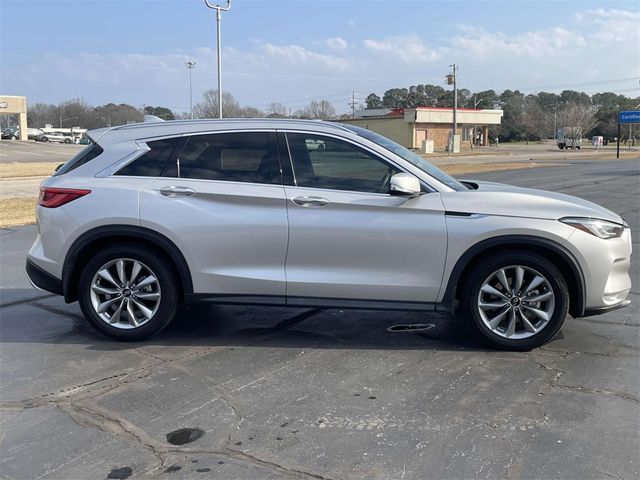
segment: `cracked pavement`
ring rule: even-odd
[[[632,269],[634,285],[629,308],[586,319],[568,319],[559,335],[544,347],[525,353],[489,351],[478,344],[460,319],[417,313],[245,307],[195,304],[183,308],[174,322],[156,338],[135,344],[119,344],[100,337],[84,321],[76,304],[66,305],[59,297],[30,288],[23,272],[24,257],[35,235],[35,226],[1,230],[0,367],[0,477],[12,479],[203,478],[262,479],[581,478],[638,478],[640,474],[640,364],[639,267],[634,255]],[[495,172],[473,177],[576,194],[623,214],[632,227],[634,252],[639,252],[640,161],[610,161],[513,172]],[[428,328],[407,332],[388,331],[395,324],[429,324]],[[180,436],[186,440],[181,445],[168,442]]]

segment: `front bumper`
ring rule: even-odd
[[[63,292],[62,281],[40,268],[27,258],[26,265],[26,273],[32,285],[36,288],[48,291],[62,296]]]

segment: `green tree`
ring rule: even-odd
[[[173,112],[168,108],[159,106],[157,107],[150,106],[146,106],[144,110],[145,114],[149,115],[153,115],[164,120],[175,120],[176,118]]]
[[[366,109],[376,109],[383,108],[383,102],[381,98],[377,95],[375,93],[371,93],[366,97],[365,101],[366,105]]]
[[[385,91],[382,101],[384,108],[403,108],[407,105],[408,89],[406,88],[395,88]]]

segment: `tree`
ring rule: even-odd
[[[125,104],[118,104],[110,103],[105,105],[96,107],[93,112],[96,116],[95,120],[102,126],[109,126],[124,125],[130,123],[138,123],[143,121],[143,115],[141,111],[131,105]],[[98,127],[92,126],[86,128],[96,128]]]
[[[169,108],[158,106],[159,107],[146,106],[144,110],[145,114],[149,115],[153,115],[164,120],[175,120],[176,118],[173,112]]]
[[[288,110],[286,106],[282,103],[277,102],[273,102],[268,105],[267,112],[267,117],[272,118],[286,118],[288,115]]]
[[[313,101],[306,107],[300,111],[300,118],[317,119],[326,120],[338,117],[337,116],[336,110],[330,102],[326,100],[322,100],[318,101]]]
[[[405,88],[395,88],[385,91],[382,101],[384,108],[404,108],[407,104],[408,90]]]
[[[194,118],[218,118],[219,113],[218,94],[218,90],[212,89],[204,92],[202,101],[194,105]],[[222,115],[226,118],[236,118],[240,117],[241,109],[239,102],[234,97],[231,93],[223,91],[222,96]]]
[[[530,138],[535,138],[541,141],[544,136],[547,129],[547,117],[541,107],[538,98],[534,95],[528,95],[525,99],[521,116],[520,122],[527,144],[528,144]]]
[[[522,116],[524,100],[524,94],[516,90],[506,90],[498,97],[498,104],[504,113],[499,135],[500,140],[518,140],[525,137],[524,130],[522,123]]]
[[[238,117],[243,118],[264,118],[266,115],[260,110],[254,107],[248,106],[240,108],[239,112]]]
[[[381,98],[377,95],[375,93],[371,93],[366,97],[365,101],[366,105],[366,109],[378,109],[383,108],[383,102]]]
[[[565,137],[575,145],[582,137],[587,137],[589,132],[596,126],[597,121],[594,108],[590,105],[586,105],[581,103],[570,103],[563,107],[558,113],[558,124],[565,129]]]

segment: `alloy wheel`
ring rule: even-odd
[[[111,326],[121,329],[130,329],[140,327],[149,321],[157,311],[161,301],[161,291],[158,279],[154,272],[146,265],[138,260],[127,258],[118,258],[108,262],[98,269],[91,282],[91,290],[90,294],[91,302],[96,313],[102,320]]]
[[[478,294],[477,308],[481,319],[486,327],[495,334],[507,339],[521,339],[528,338],[540,332],[552,318],[555,306],[555,294],[548,280],[544,275],[532,268],[520,265],[514,265],[501,268],[487,277],[482,284]]]

